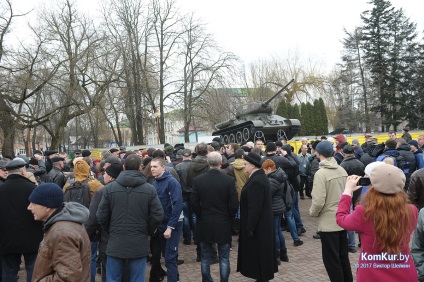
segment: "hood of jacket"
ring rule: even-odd
[[[168,178],[172,177],[172,176],[169,171],[165,170],[163,174],[161,174],[163,175],[157,178],[154,179],[159,182],[160,182]]]
[[[207,157],[205,156],[197,156],[191,163],[191,167],[195,173],[197,173],[205,170],[206,167],[210,167],[209,166],[207,162]]]
[[[400,146],[396,149],[399,151],[403,151],[401,150],[406,151],[410,151],[410,145],[406,143],[404,144],[398,145]]]
[[[116,180],[120,185],[127,187],[136,187],[142,185],[147,182],[146,178],[143,174],[142,172],[133,170],[125,170],[120,173]]]
[[[82,224],[88,221],[89,215],[89,211],[86,207],[81,204],[74,202],[67,202],[65,203],[64,203],[62,208],[58,213],[54,215],[45,222],[44,227],[45,230],[51,227],[55,222],[62,221],[69,221]]]
[[[335,158],[333,157],[329,157],[331,158],[325,159],[319,162],[319,166],[321,170],[321,168],[333,169],[337,169],[339,166]]]
[[[396,149],[387,149],[382,153],[385,155],[391,156],[396,158],[397,157],[399,156],[399,151]]]
[[[73,170],[75,178],[76,181],[81,182],[89,178],[90,174],[90,166],[83,160],[79,160],[75,162],[74,166],[74,170]]]
[[[285,173],[284,172],[281,168],[278,168],[278,169],[268,175],[268,179],[269,178],[275,179],[279,183],[283,183],[285,181],[286,177]]]
[[[233,169],[239,170],[243,170],[244,168],[244,160],[242,159],[234,159],[236,160],[232,163],[230,164],[235,168]]]

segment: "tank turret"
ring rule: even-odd
[[[211,134],[221,136],[225,144],[230,143],[240,143],[250,141],[254,141],[257,139],[276,141],[283,137],[287,140],[292,139],[300,129],[300,121],[296,119],[289,119],[276,115],[272,115],[272,108],[269,104],[273,100],[287,88],[294,80],[293,78],[291,81],[265,102],[251,102],[237,107],[236,112],[236,118],[215,125],[217,130]]]

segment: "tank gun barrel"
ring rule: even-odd
[[[289,82],[275,94],[263,104],[264,107],[268,106],[269,103],[276,97],[286,89],[294,80],[293,78],[290,82]]]

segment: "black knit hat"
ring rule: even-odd
[[[58,208],[62,206],[63,202],[63,196],[64,194],[61,188],[57,184],[53,183],[43,183],[36,187],[33,191],[29,197],[29,202],[37,204],[45,207],[52,208]]]
[[[120,172],[122,172],[123,168],[122,164],[118,163],[112,163],[111,165],[106,168],[106,173],[111,177],[115,179],[119,176]]]
[[[82,157],[87,157],[91,155],[91,151],[89,150],[83,150],[82,153]]]
[[[272,152],[277,150],[276,144],[273,142],[268,142],[266,146],[266,152]]]

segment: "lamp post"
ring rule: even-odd
[[[159,123],[159,119],[161,115],[161,113],[160,113],[158,108],[156,108],[154,115],[154,116],[156,120],[156,125],[158,137],[158,144],[160,144],[160,134]]]

